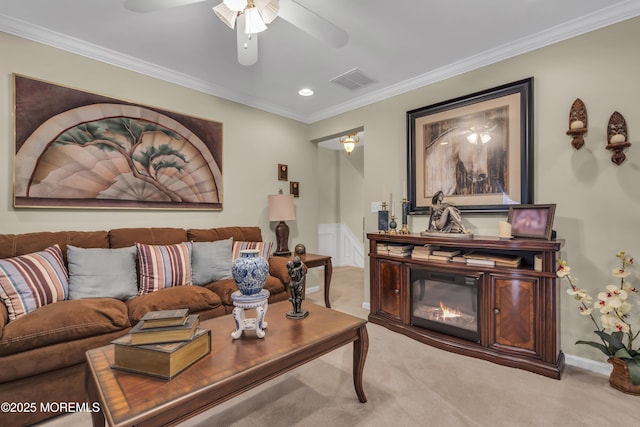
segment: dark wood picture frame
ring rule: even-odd
[[[284,164],[278,164],[278,180],[283,181],[288,181],[288,165]]]
[[[13,74],[15,148],[14,183],[14,208],[75,208],[221,210],[223,201],[222,162],[223,127],[222,123],[121,100],[16,74]]]
[[[556,205],[554,204],[531,204],[527,205],[509,206],[508,222],[511,224],[511,233],[513,237],[537,238],[550,240],[552,235],[552,230]]]
[[[294,197],[299,197],[299,182],[291,181],[290,184],[290,194],[294,195]]]
[[[445,202],[455,205],[462,211],[477,212],[506,212],[510,205],[533,203],[533,77],[413,110],[407,112],[407,192],[410,202],[410,213],[428,215],[433,195],[441,190],[445,193]]]

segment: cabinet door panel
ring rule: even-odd
[[[395,317],[400,318],[402,278],[402,264],[393,262],[381,261],[380,264],[381,291],[381,309],[382,311]]]
[[[493,282],[494,288],[494,295],[495,335],[494,342],[498,345],[533,351],[537,350],[535,340],[536,335],[535,330],[536,313],[535,302],[535,291],[537,280],[529,278],[494,278]]]

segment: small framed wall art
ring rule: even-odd
[[[288,181],[288,165],[284,164],[278,164],[278,180],[283,181]]]
[[[530,204],[528,205],[516,205],[510,206],[508,217],[508,223],[511,224],[511,235],[514,237],[539,238],[549,240],[551,239],[553,223],[556,205],[552,204],[540,205]]]
[[[290,181],[290,194],[293,194],[295,198],[296,197],[299,197],[299,182]]]

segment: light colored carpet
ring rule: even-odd
[[[517,369],[505,367],[433,348],[373,324],[368,324],[370,346],[364,373],[364,387],[368,402],[362,405],[357,399],[352,382],[352,347],[346,346],[294,370],[200,415],[181,425],[192,427],[225,426],[247,427],[254,426],[395,426],[631,426],[640,424],[640,398],[620,393],[608,385],[608,377],[568,366],[561,381],[551,379]],[[363,270],[351,267],[334,268],[331,290],[331,302],[334,309],[365,318],[368,313],[362,307]],[[46,422],[45,427],[77,427],[90,425],[90,417],[85,414],[71,414]],[[312,302],[323,305],[322,291],[307,295],[305,306],[313,314]]]

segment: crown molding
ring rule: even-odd
[[[228,89],[221,86],[213,85],[191,76],[77,39],[54,32],[21,20],[0,14],[0,30],[7,33],[142,74],[271,113],[308,124],[331,117],[459,75],[537,49],[620,22],[633,18],[640,15],[640,3],[636,0],[627,0],[606,8],[533,35],[472,56],[418,76],[309,115],[303,115]]]
[[[221,86],[211,84],[183,73],[145,61],[75,38],[67,36],[0,13],[0,31],[39,43],[92,59],[161,80],[258,109],[295,120],[305,122],[307,118],[299,114],[236,92]]]
[[[563,24],[551,28],[535,34],[461,60],[421,75],[370,93],[311,115],[307,117],[307,123],[311,123],[353,110],[398,95],[489,65],[550,45],[620,22],[633,18],[640,15],[640,2],[633,0],[628,0],[620,4],[617,4]]]

